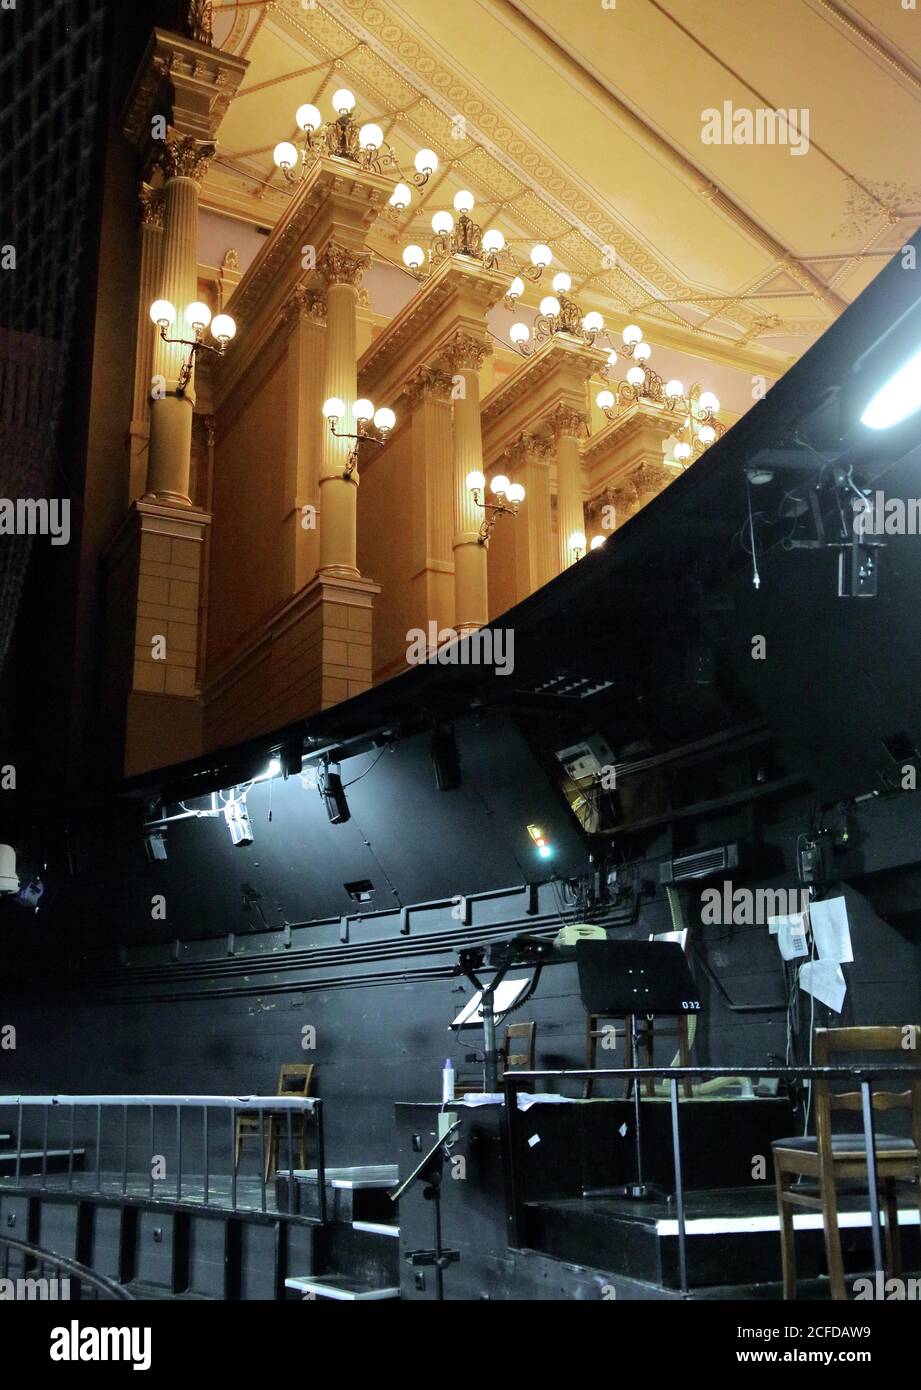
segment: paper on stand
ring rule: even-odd
[[[834,898],[814,902],[810,905],[809,918],[818,954],[821,959],[839,963],[853,962],[854,958],[849,929],[845,897],[839,896]]]
[[[832,960],[817,959],[807,962],[800,968],[799,977],[800,988],[837,1013],[841,1012],[846,992],[846,982],[839,963]]]

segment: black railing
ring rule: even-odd
[[[317,1193],[316,1213],[303,1213],[303,1219],[312,1224],[326,1224],[325,1148],[322,1101],[316,1097],[285,1095],[237,1097],[190,1095],[0,1095],[0,1130],[14,1128],[13,1145],[0,1151],[0,1162],[6,1157],[12,1172],[0,1175],[0,1192],[6,1181],[50,1191],[94,1195],[176,1202],[243,1211],[270,1211],[267,1188],[275,1173],[267,1173],[267,1157],[287,1152],[287,1212],[298,1211],[294,1156],[296,1147],[295,1122],[310,1129],[309,1149],[314,1158]],[[244,1200],[252,1191],[252,1179],[240,1179],[236,1160],[237,1118],[242,1115],[257,1115],[259,1126],[248,1135],[259,1158],[258,1190],[253,1201]],[[33,1133],[32,1113],[40,1111],[41,1140],[28,1147],[24,1138],[27,1116]],[[226,1116],[220,1156],[215,1160],[214,1132],[221,1114]],[[85,1133],[93,1156],[89,1167],[83,1165]],[[49,1167],[67,1164],[60,1172],[61,1183],[55,1182]],[[52,1116],[59,1136],[64,1125],[64,1138],[50,1139]],[[111,1162],[104,1167],[103,1154],[108,1151]],[[156,1150],[170,1148],[170,1158]]]
[[[2,1276],[13,1288],[13,1299],[19,1301],[66,1301],[75,1296],[85,1300],[84,1286],[89,1286],[96,1298],[126,1301],[134,1301],[134,1296],[125,1286],[73,1259],[0,1233],[0,1268],[3,1272]],[[12,1268],[11,1257],[14,1253],[20,1256],[19,1269]],[[49,1269],[60,1273],[63,1277],[49,1279],[46,1273]]]
[[[921,1077],[921,1065],[902,1065],[887,1066],[813,1067],[808,1066],[754,1067],[629,1067],[606,1069],[576,1069],[537,1071],[507,1071],[504,1076],[509,1188],[509,1246],[519,1249],[526,1243],[524,1145],[519,1095],[539,1082],[619,1080],[632,1083],[638,1095],[640,1082],[660,1078],[668,1083],[671,1123],[680,1289],[688,1293],[686,1210],[681,1152],[679,1083],[689,1080],[748,1077],[771,1077],[792,1082],[815,1081],[850,1081],[860,1087],[863,1136],[866,1152],[874,1268],[879,1277],[884,1278],[883,1239],[879,1201],[873,1101],[873,1081],[896,1078],[917,1083]],[[597,1103],[573,1098],[573,1105]]]

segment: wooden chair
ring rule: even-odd
[[[536,1024],[532,1022],[521,1022],[507,1025],[501,1051],[502,1067],[503,1071],[511,1069],[532,1070],[534,1066],[535,1052]],[[455,1082],[455,1096],[480,1093],[483,1088],[482,1081],[476,1082]],[[523,1040],[523,1045],[515,1046]]]
[[[636,1021],[639,1047],[643,1055],[643,1065],[650,1067],[654,1064],[654,1037],[676,1037],[679,1066],[691,1066],[688,1015],[679,1015],[672,1026],[657,1023],[654,1016],[638,1015]],[[587,1019],[587,1069],[595,1069],[598,1041],[610,1036],[611,1025],[622,1022],[624,1031],[625,1045],[624,1066],[628,1068],[642,1063],[634,1059],[633,1036],[633,1017],[628,1015],[588,1014]],[[650,935],[650,940],[679,941],[687,958],[690,946],[690,934],[687,928],[679,932]],[[590,1078],[583,1083],[583,1098],[588,1099],[592,1094],[594,1081]],[[693,1097],[693,1082],[687,1077],[682,1083],[684,1096]],[[649,1076],[645,1081],[645,1092],[650,1096],[655,1094],[655,1079]],[[627,1097],[631,1098],[633,1082],[627,1084]]]
[[[310,1095],[315,1064],[282,1064],[279,1071],[276,1094],[280,1096]],[[276,1167],[280,1136],[284,1135],[287,1144],[288,1124],[286,1112],[267,1112],[265,1178],[266,1182]],[[260,1137],[260,1116],[258,1112],[244,1111],[236,1115],[234,1168],[236,1172],[239,1167],[243,1140]],[[305,1113],[292,1115],[292,1134],[299,1138],[299,1167],[306,1168],[306,1137],[308,1120]]]
[[[796,1207],[819,1210],[822,1214],[827,1262],[832,1299],[847,1299],[838,1219],[836,1182],[840,1179],[867,1178],[867,1162],[863,1134],[832,1134],[831,1111],[838,1109],[861,1112],[861,1091],[844,1093],[832,1091],[827,1081],[817,1080],[812,1083],[817,1135],[774,1141],[772,1145],[780,1226],[784,1299],[796,1298],[795,1244],[793,1214]],[[876,1134],[876,1163],[885,1217],[886,1264],[889,1274],[899,1274],[901,1265],[896,1180],[907,1177],[916,1181],[918,1202],[921,1210],[921,1080],[916,1080],[903,1092],[873,1092],[874,1109],[910,1108],[912,1138]],[[830,1065],[830,1057],[839,1053],[901,1051],[906,1030],[899,1026],[816,1029],[814,1052],[816,1066]],[[804,1176],[818,1179],[817,1196],[792,1189],[794,1179]]]

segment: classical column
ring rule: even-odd
[[[454,556],[455,628],[460,634],[480,628],[488,622],[487,543],[480,540],[480,527],[485,514],[474,502],[466,483],[468,472],[483,472],[483,457],[478,373],[491,348],[487,342],[464,332],[457,332],[445,350],[444,357],[454,375],[453,450],[454,474]]]
[[[329,243],[316,267],[326,284],[327,325],[324,400],[335,396],[345,403],[346,414],[338,427],[347,433],[356,430],[351,408],[357,397],[356,321],[357,292],[362,275],[370,260],[368,253],[356,253],[335,243]],[[319,565],[321,573],[331,576],[357,577],[357,488],[359,479],[357,467],[348,478],[344,476],[348,457],[353,441],[336,438],[328,429],[320,474],[320,530]]]
[[[454,507],[451,376],[434,366],[423,366],[416,374],[407,388],[405,398],[411,413],[411,466],[412,470],[410,542],[412,549],[412,584],[417,624],[425,629],[429,620],[434,619],[440,630],[454,628],[454,602],[452,546],[454,531]]]
[[[555,442],[557,477],[557,515],[560,569],[566,569],[577,557],[570,543],[570,537],[577,532],[584,534],[585,527],[579,438],[586,432],[587,420],[585,413],[561,402],[549,414],[546,423]]]
[[[527,541],[527,573],[519,577],[528,584],[519,593],[519,598],[523,599],[555,577],[559,572],[559,561],[553,545],[550,464],[553,453],[553,439],[543,434],[529,434],[523,436],[518,445],[519,467],[516,475],[525,488],[526,496],[520,519],[515,525],[524,525]]]
[[[283,330],[288,334],[286,354],[286,410],[284,508],[286,589],[292,594],[298,592],[315,574],[318,566],[319,462],[323,452],[326,427],[321,412],[325,382],[325,336],[326,298],[323,293],[299,285],[285,307],[282,319]]]
[[[149,317],[149,306],[158,295],[163,219],[163,193],[144,181],[139,188],[140,224],[140,244],[139,287],[134,384],[130,427],[129,502],[135,500],[145,492],[147,486],[151,381],[154,361],[155,333]]]
[[[177,320],[168,332],[170,336],[191,338],[193,332],[184,317],[186,305],[197,298],[197,238],[199,187],[215,147],[170,130],[157,159],[164,176],[162,246],[157,297],[171,301],[177,310]],[[155,387],[152,394],[147,496],[163,503],[190,507],[189,486],[192,418],[194,407],[194,373],[183,396],[176,393],[180,370],[188,355],[188,348],[170,345],[157,338],[154,362]]]

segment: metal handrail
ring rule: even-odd
[[[28,1242],[21,1241],[0,1233],[0,1247],[16,1250],[41,1263],[63,1271],[99,1289],[113,1299],[124,1301],[135,1301],[134,1296],[127,1288],[104,1274],[94,1271],[87,1266],[68,1257],[48,1250]]]
[[[18,1094],[0,1097],[0,1106],[17,1109],[15,1157],[15,1181],[18,1186],[22,1177],[23,1121],[26,1109],[42,1108],[44,1112],[41,1152],[41,1186],[44,1191],[47,1179],[49,1114],[56,1108],[70,1111],[70,1131],[67,1172],[67,1191],[73,1191],[77,1109],[96,1110],[96,1154],[94,1195],[103,1196],[101,1160],[104,1109],[121,1108],[123,1116],[121,1131],[121,1196],[129,1199],[128,1182],[128,1116],[131,1109],[146,1109],[149,1116],[150,1155],[155,1152],[156,1114],[159,1108],[173,1111],[175,1130],[176,1180],[173,1201],[183,1202],[183,1109],[202,1112],[203,1206],[211,1206],[210,1138],[209,1119],[211,1110],[229,1111],[230,1209],[245,1210],[237,1205],[237,1171],[235,1162],[236,1118],[240,1112],[254,1112],[259,1115],[261,1212],[268,1212],[266,1193],[266,1113],[284,1115],[288,1156],[287,1176],[289,1213],[294,1213],[296,1188],[293,1159],[294,1145],[293,1119],[296,1113],[312,1117],[316,1150],[317,1216],[304,1215],[302,1219],[310,1224],[325,1225],[327,1218],[325,1149],[322,1100],[318,1097],[291,1095],[220,1096],[185,1094],[59,1094],[37,1095]],[[159,1196],[151,1162],[148,1195],[152,1201]]]
[[[876,1274],[884,1279],[883,1237],[878,1188],[876,1145],[872,1096],[873,1081],[890,1078],[921,1079],[921,1064],[876,1065],[860,1063],[849,1066],[815,1066],[653,1067],[583,1068],[536,1071],[507,1070],[502,1078],[505,1090],[505,1118],[509,1164],[508,1205],[509,1246],[520,1249],[525,1238],[524,1195],[522,1191],[522,1159],[524,1154],[518,1096],[525,1084],[541,1080],[632,1079],[637,1097],[641,1079],[663,1077],[669,1086],[679,1259],[679,1279],[682,1292],[688,1293],[687,1240],[683,1174],[681,1157],[679,1081],[690,1078],[709,1079],[724,1077],[775,1077],[792,1080],[851,1080],[860,1084],[864,1148],[866,1153],[874,1265]],[[572,1104],[595,1104],[607,1102],[570,1098]]]

